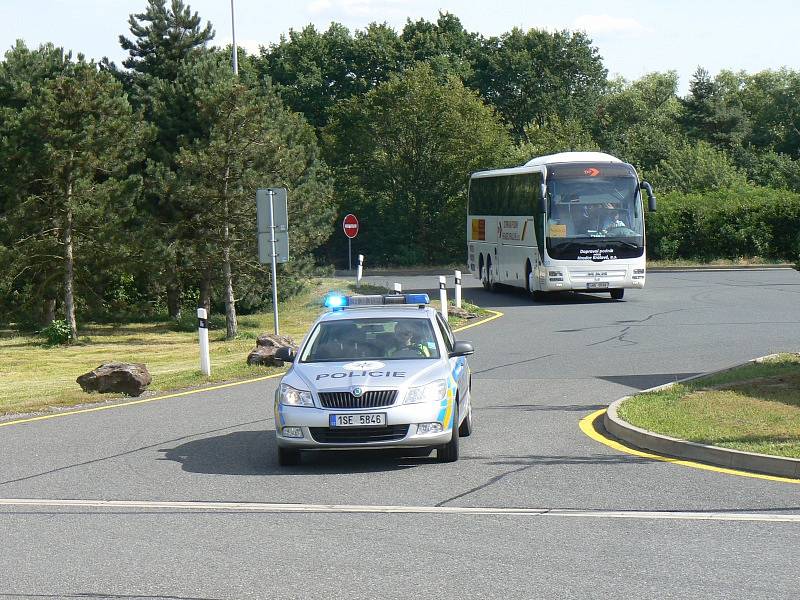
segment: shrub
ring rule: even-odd
[[[39,333],[45,338],[47,345],[62,345],[68,343],[71,337],[71,330],[69,324],[64,320],[54,320]]]
[[[686,195],[675,193],[664,194],[659,199],[658,211],[647,215],[648,252],[650,257],[656,259],[693,259],[700,260],[733,259],[758,256],[772,260],[795,261],[800,255],[800,195],[786,190],[746,186],[733,189]]]

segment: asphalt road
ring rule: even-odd
[[[568,296],[540,305],[511,290],[489,295],[466,276],[465,298],[505,313],[503,317],[458,335],[473,342],[475,433],[462,444],[462,459],[454,465],[390,454],[338,453],[307,455],[301,468],[277,467],[270,402],[276,379],[131,406],[0,427],[0,598],[430,598],[796,598],[800,552],[800,486],[695,469],[620,453],[585,436],[577,426],[580,419],[631,391],[800,346],[800,274],[793,271],[649,273],[647,288],[619,302],[597,296]],[[436,288],[436,277],[400,278],[405,290]],[[86,500],[73,506],[44,500]],[[7,499],[34,499],[25,505]]]

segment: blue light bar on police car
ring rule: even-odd
[[[426,305],[431,302],[427,294],[398,294],[376,295],[364,295],[344,296],[340,294],[331,293],[325,296],[324,302],[324,306],[333,310],[342,309],[346,307],[361,307],[395,305]]]
[[[346,297],[338,294],[329,294],[325,296],[324,303],[325,307],[334,309],[341,308],[346,305]]]

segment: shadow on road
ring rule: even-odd
[[[433,457],[414,455],[415,449],[358,450],[313,452],[304,452],[301,467],[282,467],[278,465],[277,454],[273,430],[256,431],[239,431],[217,436],[188,441],[173,448],[158,450],[164,453],[163,459],[181,463],[183,470],[194,473],[261,476],[268,475],[309,475],[363,473],[400,470],[435,462]]]
[[[544,301],[536,301],[522,288],[498,285],[495,291],[490,292],[478,287],[464,287],[462,291],[463,297],[468,301],[479,306],[496,308],[526,306],[553,306],[618,303],[625,301],[613,300],[606,294],[598,295],[586,293],[570,292],[553,292]],[[423,288],[413,288],[409,287],[403,292],[420,293],[427,293],[432,300],[439,300],[439,287]],[[449,288],[448,296],[451,300],[454,292]],[[431,286],[435,283],[432,277]]]
[[[688,373],[645,374],[641,375],[620,375],[598,376],[596,378],[640,390],[646,389],[692,377],[701,373]]]
[[[607,408],[607,405],[601,404],[580,404],[558,405],[519,404],[510,404],[508,405],[501,405],[485,406],[481,407],[473,406],[473,411],[480,412],[486,410],[517,410],[529,412],[587,412]]]

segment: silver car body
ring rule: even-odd
[[[338,449],[376,447],[435,447],[447,444],[465,418],[470,418],[470,370],[465,356],[448,357],[448,347],[452,348],[454,340],[449,328],[433,308],[401,305],[363,308],[348,308],[323,314],[310,329],[299,349],[296,360],[280,382],[298,390],[311,391],[314,406],[289,406],[281,403],[281,385],[276,391],[274,404],[277,443],[279,447],[298,449]],[[430,323],[436,336],[439,358],[300,362],[318,324],[334,320],[363,319],[376,317],[427,319]],[[386,427],[331,427],[332,415],[385,413]],[[404,404],[409,389],[437,381],[446,380],[446,395],[441,400]],[[370,397],[370,392],[384,392],[383,398],[394,396],[390,405],[362,408],[354,392],[361,398]],[[441,432],[418,433],[418,424],[441,423]],[[288,437],[283,434],[285,427],[301,427],[303,437]],[[331,408],[331,397],[335,404],[343,408]],[[380,403],[381,395],[371,394]],[[320,394],[326,395],[326,408]],[[458,423],[453,421],[457,413]],[[458,411],[454,410],[458,400]]]

